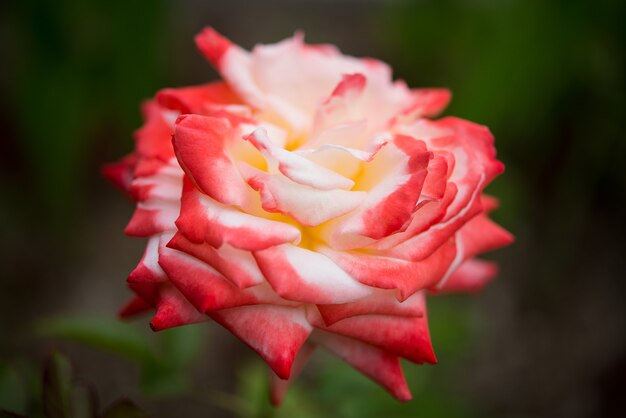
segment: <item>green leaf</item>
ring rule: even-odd
[[[131,360],[141,363],[153,363],[157,361],[150,338],[138,332],[136,328],[129,324],[113,319],[91,318],[62,317],[41,321],[36,325],[40,335],[58,337],[82,343],[113,352]]]
[[[57,352],[51,354],[47,361],[44,369],[43,384],[43,401],[44,415],[49,418],[71,418],[71,408],[72,400],[71,385],[72,369],[70,363],[64,356]]]
[[[193,361],[202,351],[205,345],[206,327],[196,326],[191,325],[173,328],[160,332],[162,358],[174,369],[182,370],[190,366]]]
[[[141,370],[140,383],[142,391],[147,395],[152,396],[169,396],[178,395],[184,392],[189,386],[189,382],[185,374],[176,370],[172,370],[165,362],[157,362],[155,363],[146,363],[142,365]]]
[[[77,385],[72,388],[71,399],[72,405],[71,403],[72,417],[75,418],[94,418],[97,416],[96,407],[96,396],[94,392],[87,387],[81,385]]]
[[[334,416],[331,409],[325,411],[311,401],[311,397],[304,391],[300,390],[299,384],[297,380],[292,384],[280,407],[274,407],[269,401],[269,372],[267,366],[260,361],[256,361],[240,370],[238,387],[239,397],[223,396],[223,401],[230,401],[231,409],[241,418],[289,418],[293,417],[304,418],[314,418],[324,416]]]
[[[0,410],[8,411],[19,414],[25,414],[28,401],[28,392],[25,383],[16,370],[12,367],[8,365],[0,365]]]
[[[103,413],[102,418],[144,418],[148,416],[135,405],[135,404],[128,400],[123,400],[117,402],[111,406]]]

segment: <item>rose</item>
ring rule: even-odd
[[[164,90],[143,106],[145,124],[136,134],[136,152],[105,168],[105,173],[137,201],[137,208],[125,232],[129,235],[149,238],[145,254],[127,280],[136,297],[121,311],[124,317],[153,307],[157,311],[150,325],[156,330],[213,319],[255,350],[273,370],[273,402],[279,403],[291,375],[302,367],[315,347],[323,346],[380,384],[399,400],[411,399],[398,358],[420,363],[436,363],[426,321],[425,293],[477,290],[496,274],[495,264],[473,258],[477,254],[509,244],[512,236],[486,217],[497,203],[481,191],[504,167],[496,158],[492,137],[487,128],[456,118],[430,119],[444,108],[451,97],[446,89],[409,89],[402,81],[392,81],[390,68],[380,61],[343,56],[331,45],[305,45],[300,34],[274,45],[261,45],[249,53],[208,28],[196,37],[197,46],[219,71],[225,81],[200,86]]]

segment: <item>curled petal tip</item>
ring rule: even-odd
[[[195,37],[195,41],[198,48],[212,64],[218,68],[220,67],[220,63],[224,55],[233,44],[230,40],[220,34],[214,29],[211,27],[206,27]]]

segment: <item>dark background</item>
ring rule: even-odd
[[[2,223],[0,246],[0,390],[3,376],[37,376],[47,353],[58,347],[73,361],[76,379],[91,382],[103,405],[128,396],[153,417],[253,416],[578,417],[616,417],[625,411],[626,367],[625,156],[625,5],[624,1],[469,0],[423,1],[342,0],[252,1],[100,1],[6,1],[0,8],[0,129],[0,219]],[[142,253],[143,242],[125,237],[122,233],[133,206],[100,176],[100,166],[132,150],[131,132],[140,125],[139,104],[161,88],[203,83],[218,77],[194,48],[193,37],[204,25],[211,25],[243,47],[278,41],[303,28],[308,42],[336,43],[345,54],[379,57],[412,86],[447,86],[453,91],[453,103],[446,112],[490,126],[506,171],[487,191],[501,198],[501,207],[494,217],[517,236],[515,245],[491,255],[501,263],[501,276],[479,295],[430,298],[432,335],[440,364],[435,367],[407,367],[407,374],[416,400],[403,406],[345,366],[323,355],[317,357],[279,412],[268,409],[264,397],[264,376],[257,359],[230,335],[213,324],[146,338],[165,359],[173,354],[162,347],[183,347],[183,367],[152,378],[142,359],[118,346],[145,332],[147,319],[119,325],[112,318],[129,294],[123,281]],[[19,407],[36,417],[36,402],[24,401]],[[153,382],[189,380],[169,389]]]

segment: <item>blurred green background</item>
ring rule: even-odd
[[[78,409],[83,400],[97,395],[102,416],[205,417],[616,417],[625,410],[626,362],[625,206],[626,202],[625,73],[626,3],[622,1],[471,0],[409,1],[356,0],[192,1],[98,1],[5,1],[0,7],[0,46],[4,64],[0,73],[0,214],[2,221],[0,296],[0,405],[28,416],[41,416],[41,391]],[[446,112],[487,125],[494,131],[499,156],[508,169],[488,190],[502,200],[495,218],[517,235],[517,244],[490,256],[501,263],[501,276],[479,295],[430,298],[429,305],[432,334],[440,365],[433,367],[405,367],[415,401],[398,405],[382,390],[330,356],[316,355],[280,410],[272,410],[267,403],[264,369],[249,350],[216,325],[200,325],[151,335],[144,319],[127,325],[116,322],[114,314],[127,297],[124,279],[141,255],[143,242],[124,237],[122,230],[131,213],[131,205],[100,177],[99,166],[132,150],[131,132],[140,125],[139,102],[162,88],[202,83],[218,77],[194,49],[193,35],[210,24],[247,49],[259,42],[275,42],[302,28],[309,42],[335,43],[347,54],[383,58],[412,86],[448,86],[454,93],[453,103]],[[130,399],[141,411],[110,408],[120,399]],[[42,366],[57,380],[41,382]]]

